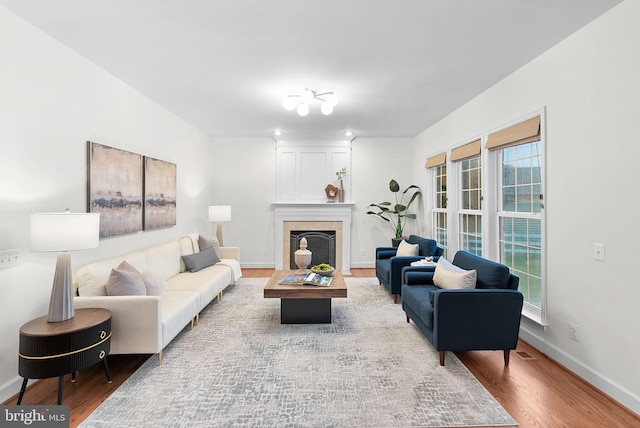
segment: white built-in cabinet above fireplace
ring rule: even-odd
[[[277,141],[277,152],[276,200],[273,204],[275,227],[275,261],[276,269],[289,268],[290,254],[290,231],[336,230],[336,267],[347,275],[350,271],[351,237],[351,220],[353,204],[351,200],[351,142],[304,139],[297,139],[293,141]],[[335,173],[344,168],[348,171],[342,182],[345,192],[345,202],[328,202],[325,192],[326,185],[332,184],[338,188],[340,184]]]
[[[345,192],[345,201],[351,201],[351,182],[350,178],[351,164],[351,141],[298,140],[294,141],[277,141],[276,203],[323,203],[328,201],[324,190],[329,183],[339,188],[339,181],[335,173],[343,168],[347,168],[347,175],[342,179]]]

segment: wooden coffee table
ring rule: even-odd
[[[280,285],[279,283],[285,276],[297,272],[293,270],[275,270],[264,289],[264,298],[281,298],[281,324],[290,324],[331,323],[331,298],[347,298],[347,289],[342,273],[336,270],[333,274],[333,279],[329,287],[306,285]]]

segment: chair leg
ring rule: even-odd
[[[510,350],[504,350],[504,360],[505,366],[509,366],[510,354]]]
[[[445,365],[445,351],[440,351],[439,354],[440,365],[443,366]]]
[[[406,322],[409,323],[410,323],[410,318],[407,314],[406,316]]]

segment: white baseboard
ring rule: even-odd
[[[4,384],[0,386],[0,403],[4,402],[19,392],[22,384],[23,379],[21,377],[17,376]],[[29,383],[30,384],[35,380],[30,380]],[[15,404],[14,402],[9,404]]]
[[[353,269],[360,268],[375,268],[375,262],[353,262],[352,260],[351,264],[351,268]]]
[[[249,269],[251,268],[260,269],[264,268],[265,269],[274,269],[275,267],[275,263],[273,262],[240,262],[241,268],[245,268]]]
[[[534,332],[521,325],[520,338],[532,346],[572,372],[635,413],[640,415],[640,397],[592,368],[586,365],[561,349],[552,344]]]

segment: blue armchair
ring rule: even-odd
[[[419,251],[418,256],[408,256],[396,257],[397,248],[393,247],[380,247],[376,248],[376,275],[381,285],[388,289],[392,295],[394,303],[397,303],[397,299],[401,292],[401,281],[402,269],[415,261],[422,259],[426,257],[433,256],[435,260],[443,254],[443,248],[439,247],[434,240],[420,237],[415,235],[410,235],[406,242],[413,244],[418,244]]]
[[[518,291],[519,278],[511,273],[507,266],[488,260],[464,251],[457,251],[452,263],[465,270],[477,270],[476,289],[441,289],[433,284],[434,271],[429,272],[419,268],[408,267],[403,269],[402,302],[407,322],[413,321],[420,330],[440,353],[440,365],[444,365],[445,351],[494,350],[503,350],[505,366],[509,364],[510,350],[515,349],[517,345],[524,296]]]

